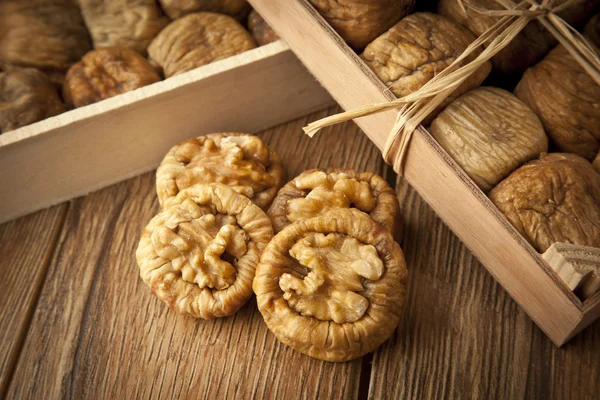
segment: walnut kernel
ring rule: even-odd
[[[229,186],[250,199],[261,208],[266,208],[271,202],[282,182],[283,171],[278,155],[263,143],[261,139],[253,135],[237,133],[215,133],[189,140],[174,146],[167,154],[158,168],[156,176],[156,182],[158,198],[161,205],[165,204],[182,190],[198,183],[220,182]]]

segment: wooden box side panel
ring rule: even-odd
[[[0,136],[0,184],[4,194],[0,199],[0,222],[61,202],[142,173],[156,167],[168,149],[177,142],[205,133],[223,131],[256,132],[322,108],[332,103],[332,99],[305,69],[285,44],[280,41],[113,98],[60,115]]]
[[[564,286],[536,252],[509,223],[489,200],[431,137],[425,130],[421,129],[414,134],[405,165],[405,176],[408,181],[473,252],[489,271],[540,327],[558,345],[563,344],[572,334],[582,319],[581,302]],[[388,100],[390,95],[370,71],[366,72],[364,64],[339,38],[305,0],[290,0],[285,2],[264,0],[249,0],[290,46],[307,67],[345,109]],[[362,118],[356,121],[381,150],[394,123],[395,112],[388,112]]]

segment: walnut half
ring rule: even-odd
[[[253,288],[256,294],[258,307],[267,325],[279,340],[295,349],[313,357],[329,361],[345,361],[359,357],[374,350],[390,336],[400,321],[405,298],[405,282],[408,275],[402,251],[389,232],[375,222],[366,214],[355,209],[334,209],[323,215],[291,224],[275,236],[265,250],[257,267]]]
[[[234,314],[251,296],[255,268],[262,251],[273,235],[271,224],[265,213],[248,199],[221,183],[196,185],[183,191],[149,223],[142,234],[136,254],[141,276],[160,300],[170,305],[173,310],[198,318],[211,319]]]
[[[291,223],[321,215],[334,208],[356,208],[368,214],[376,222],[388,229],[400,241],[402,234],[402,228],[399,216],[399,205],[394,191],[381,176],[373,173],[360,173],[353,170],[339,169],[334,168],[326,171],[316,170],[307,170],[289,182],[280,190],[268,211],[269,216],[273,222],[275,232],[279,232]]]
[[[227,185],[250,199],[256,204],[265,209],[271,202],[282,182],[283,171],[279,156],[256,136],[242,133],[215,133],[185,141],[173,147],[166,155],[156,173],[156,185],[159,201],[162,206],[182,190],[198,183],[220,182]]]

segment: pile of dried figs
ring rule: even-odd
[[[307,170],[283,186],[283,172],[280,157],[257,136],[238,133],[215,133],[188,140],[173,147],[166,155],[156,172],[156,189],[161,209],[143,231],[136,254],[141,277],[158,298],[180,313],[207,320],[233,315],[255,294],[258,307],[267,325],[280,341],[305,354],[328,361],[344,361],[359,357],[375,349],[391,335],[400,321],[405,300],[406,266],[401,248],[395,240],[402,235],[398,201],[393,189],[377,174],[341,169]]]
[[[220,60],[270,42],[278,40],[277,36],[258,14],[251,9],[245,0],[94,0],[1,0],[0,5],[0,97],[1,109],[0,134],[58,114],[68,109],[85,106],[116,95],[133,90],[212,62]]]
[[[567,243],[600,248],[600,86],[535,18],[508,45],[453,92],[424,122],[435,139],[538,252],[543,253],[554,243]],[[480,35],[495,24],[499,18],[481,13],[475,9],[499,10],[504,7],[495,0],[452,0],[438,0],[438,13],[420,12],[408,15],[413,5],[411,0],[396,1],[376,0],[367,2],[348,0],[338,2],[309,0],[352,49],[360,52],[364,62],[398,98],[415,91],[448,66]],[[556,0],[552,6],[564,5],[557,14],[583,33],[593,51],[599,52],[600,14],[590,18],[598,9],[599,2]],[[463,65],[479,53],[475,52]]]

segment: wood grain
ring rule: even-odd
[[[600,391],[600,322],[594,324],[561,349],[557,348],[527,316],[451,231],[443,223],[417,194],[404,183],[398,182],[397,189],[405,220],[405,237],[403,247],[409,269],[408,297],[409,301],[404,319],[392,338],[373,354],[369,398],[406,398],[565,399],[593,399]]]
[[[332,104],[331,98],[306,70],[283,42],[279,41],[201,67],[156,83],[82,108],[76,109],[0,136],[0,187],[12,195],[0,197],[0,221],[5,221],[47,206],[52,205],[132,177],[155,168],[172,144],[204,133],[226,131],[256,132],[324,108]],[[44,164],[45,168],[37,168],[32,159]],[[29,185],[21,185],[25,179]]]
[[[4,397],[16,361],[25,337],[32,313],[35,307],[54,247],[61,229],[67,206],[63,204],[34,214],[20,220],[0,225],[0,302],[2,309],[0,316],[0,398]]]
[[[358,395],[361,360],[338,364],[321,362],[298,353],[279,343],[266,327],[253,301],[232,317],[207,322],[176,315],[154,297],[140,279],[134,255],[141,230],[157,210],[153,174],[147,174],[74,201],[66,219],[65,227],[52,263],[8,394],[9,398],[222,398],[354,398]],[[282,156],[290,178],[305,169],[335,165],[381,172],[383,163],[375,146],[352,124],[335,127],[315,141],[305,137],[300,128],[308,122],[306,118],[266,132],[262,136]],[[321,112],[310,118],[327,115]]]

